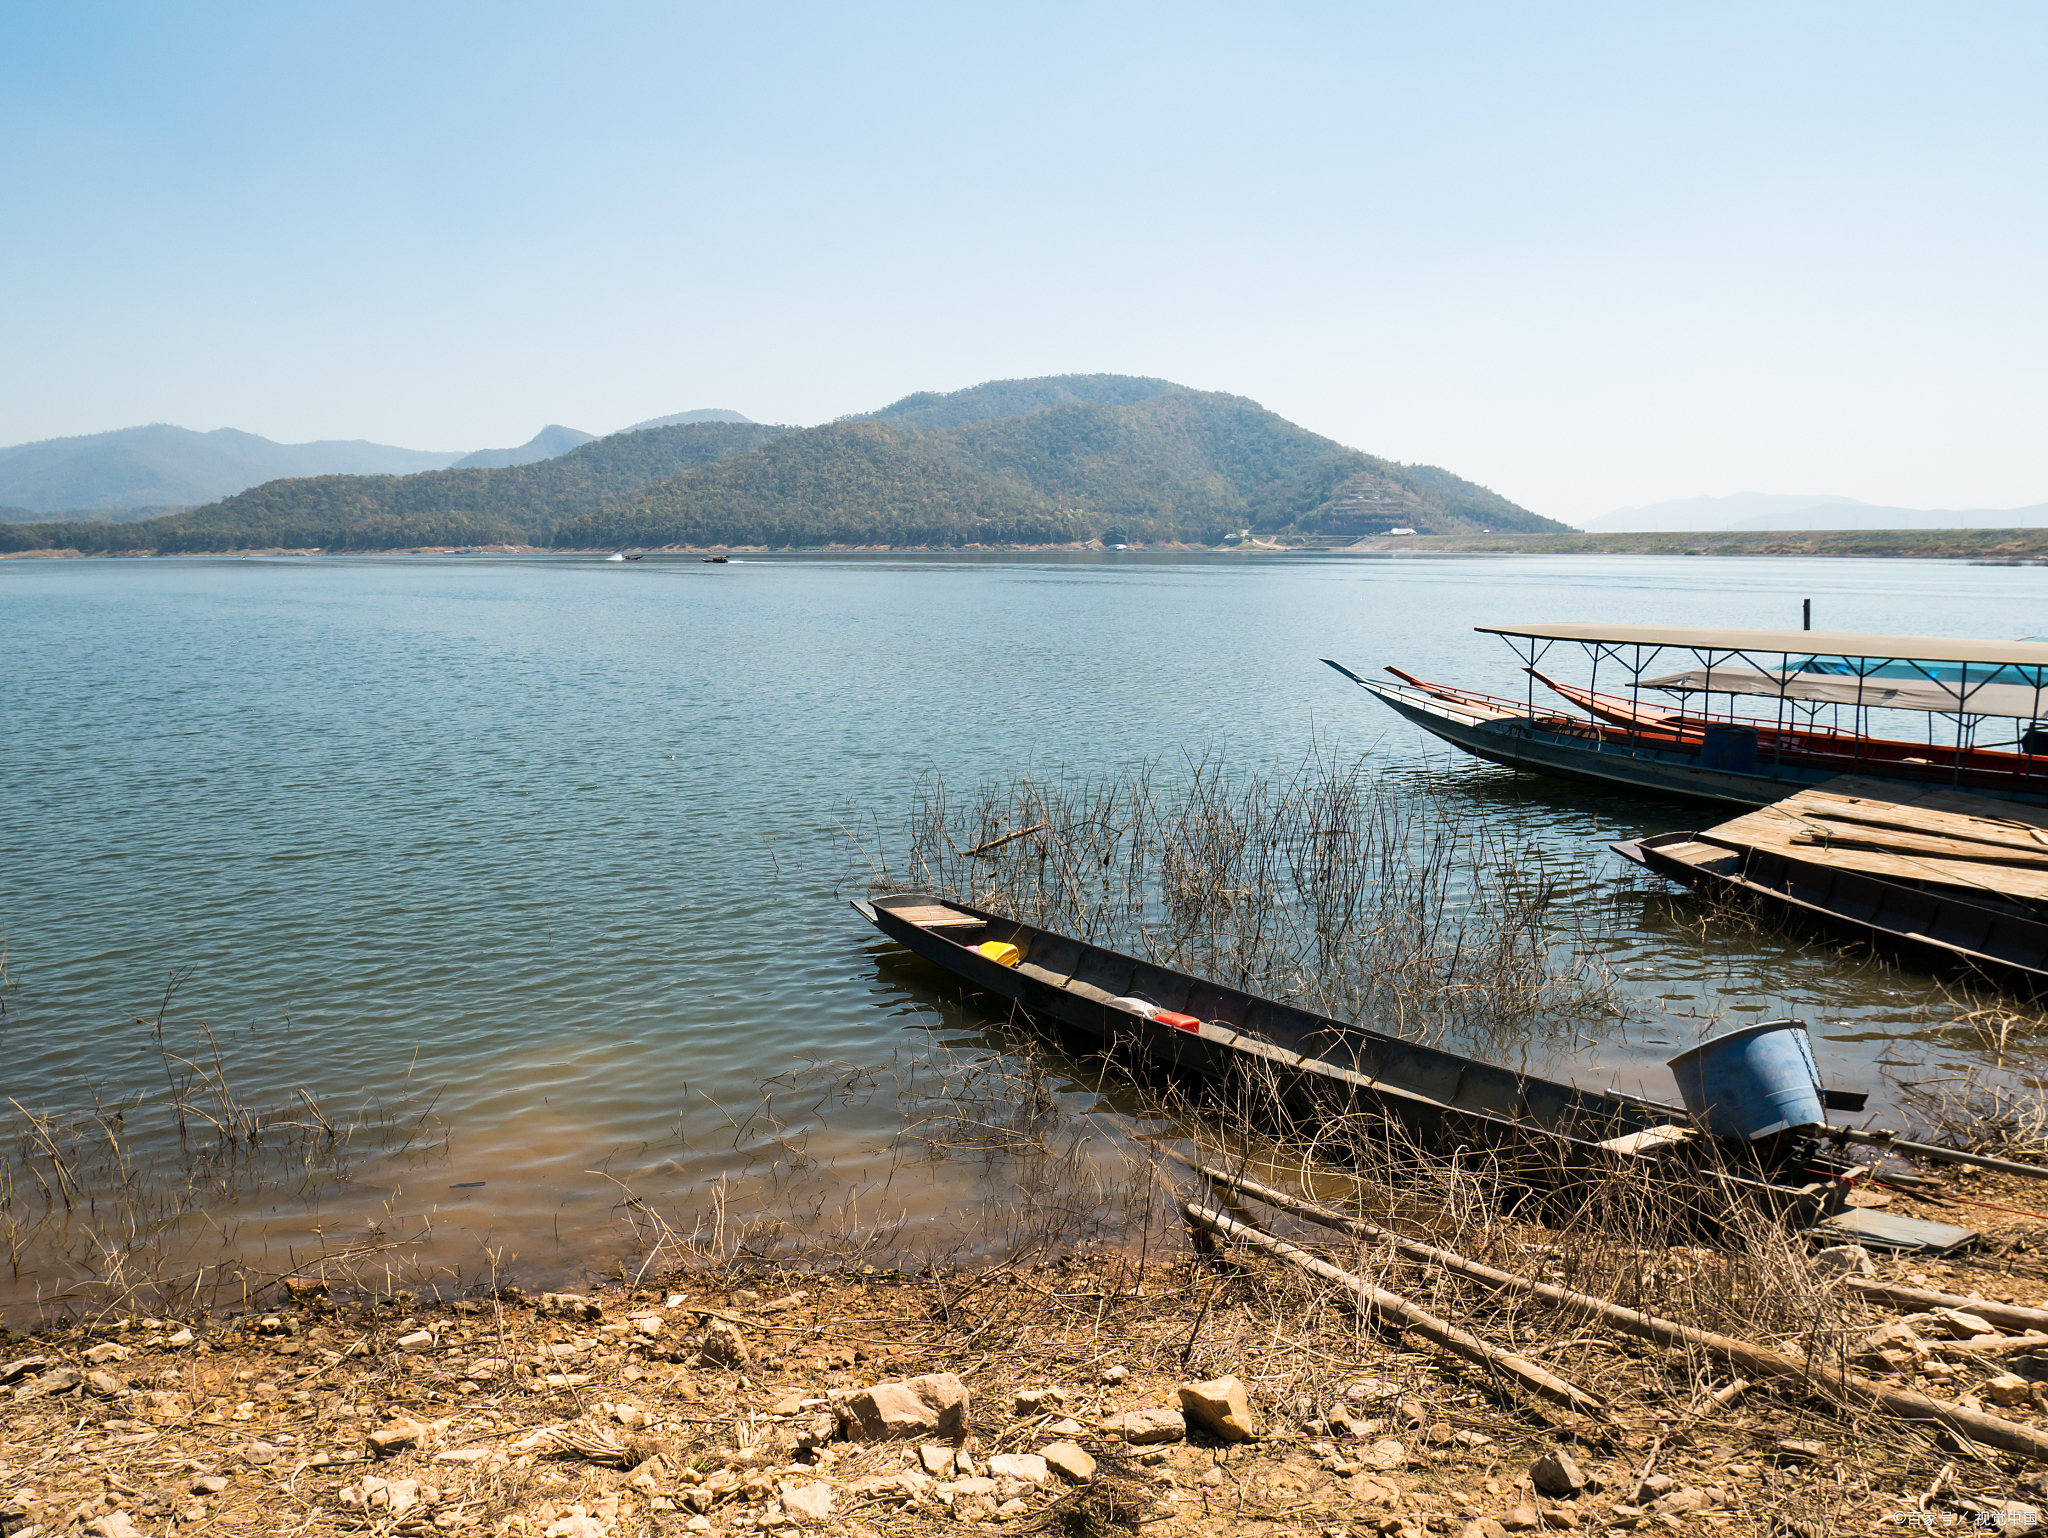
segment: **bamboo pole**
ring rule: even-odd
[[[1908,1305],[1926,1309],[1946,1307],[1974,1314],[1990,1323],[2026,1330],[2048,1330],[2048,1309],[2019,1306],[1928,1290],[1900,1286],[1867,1278],[1848,1277],[1844,1284],[1849,1288],[1877,1301]]]
[[[1599,1413],[1605,1409],[1604,1403],[1530,1361],[1489,1344],[1426,1311],[1407,1298],[1384,1289],[1259,1230],[1237,1222],[1218,1212],[1191,1202],[1183,1204],[1188,1217],[1198,1225],[1222,1236],[1251,1244],[1351,1291],[1367,1308],[1469,1360],[1499,1370],[1534,1391],[1586,1414]]]
[[[1908,1422],[1937,1425],[1965,1440],[2048,1464],[2048,1435],[1992,1415],[1882,1385],[1748,1342],[1632,1310],[1601,1298],[1514,1275],[1435,1247],[1408,1239],[1213,1166],[1193,1165],[1208,1179],[1331,1228],[1376,1242],[1389,1242],[1401,1253],[1495,1285],[1531,1295],[1599,1320],[1614,1329],[1675,1351],[1698,1350],[1719,1358],[1744,1373],[1843,1403],[1865,1407]]]

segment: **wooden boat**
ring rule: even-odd
[[[852,905],[883,934],[973,985],[1120,1054],[1214,1084],[1251,1090],[1289,1120],[1324,1132],[1348,1115],[1424,1149],[1490,1153],[1532,1186],[1570,1186],[1599,1171],[1631,1166],[1669,1185],[1672,1198],[1726,1213],[1732,1191],[1803,1227],[1842,1215],[1848,1180],[1861,1173],[1821,1140],[1795,1133],[1733,1148],[1707,1139],[1684,1109],[1622,1094],[1585,1089],[1512,1071],[1248,994],[962,904],[907,893]],[[1014,966],[989,958],[977,947],[1003,941],[1021,953]]]
[[[1850,772],[1909,788],[1947,786],[2013,802],[2048,805],[2048,643],[1951,640],[1925,637],[1655,626],[1563,624],[1480,628],[1514,643],[1527,671],[1584,713],[1576,716],[1538,707],[1533,696],[1520,701],[1426,681],[1390,667],[1400,686],[1362,677],[1331,658],[1330,665],[1425,731],[1475,756],[1513,769],[1612,787],[1754,807]],[[1583,646],[1593,663],[1632,681],[1626,697],[1558,682],[1536,670],[1544,651],[1560,642]],[[1639,696],[1644,691],[1760,696],[1773,702],[1777,719],[1644,707]],[[1930,722],[1927,744],[1855,731],[1875,710],[1921,712]],[[2011,743],[1980,747],[1973,739],[1979,723],[1994,718],[2021,724]],[[1653,660],[1670,650],[1703,665],[1650,677]],[[1954,744],[1934,743],[1934,721],[1953,718]],[[1819,712],[1847,709],[1853,729],[1820,723]]]
[[[1624,858],[1703,894],[1736,902],[1799,931],[1840,943],[1858,944],[1932,972],[1958,973],[2022,997],[2048,996],[2048,926],[2021,908],[1990,897],[1895,880],[1721,840],[1698,832],[1673,832],[1609,845]]]

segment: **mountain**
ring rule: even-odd
[[[1066,404],[1132,405],[1181,388],[1168,381],[1141,377],[1099,374],[1054,376],[1039,379],[994,381],[947,394],[920,391],[874,412],[843,417],[839,421],[884,421],[921,431],[957,427],[1004,418],[1025,416]]]
[[[202,504],[278,477],[347,473],[412,473],[450,465],[459,455],[407,449],[355,440],[280,444],[257,435],[226,428],[202,433],[162,423],[96,434],[48,440],[0,448],[0,502],[38,511]]]
[[[1243,529],[1350,537],[1385,531],[1391,520],[1432,533],[1565,529],[1440,469],[1395,465],[1313,434],[1242,398],[1121,376],[1065,376],[1054,380],[1004,381],[949,395],[911,396],[881,411],[778,438],[756,452],[702,466],[557,529],[557,545],[958,545],[1084,541],[1218,543]]]
[[[750,419],[737,412],[720,408],[710,408],[686,411],[637,423],[623,430],[631,432],[666,426],[713,422],[740,424],[750,424]]]
[[[477,451],[454,461],[453,469],[503,468],[532,463],[559,456],[596,439],[596,435],[556,424],[549,424],[526,443],[515,448]]]
[[[687,545],[925,545],[1228,541],[1244,530],[1347,540],[1396,525],[1431,533],[1568,531],[1442,469],[1383,460],[1307,431],[1243,398],[1120,376],[1069,376],[1056,380],[1002,381],[951,394],[908,397],[881,412],[802,430],[747,423],[694,423],[614,434],[553,458],[514,467],[443,470],[409,476],[332,476],[271,482],[204,508],[118,530],[87,523],[0,527],[0,550],[38,549],[202,551],[256,548],[376,549],[499,543],[575,548]]]
[[[694,465],[752,449],[785,429],[754,424],[699,424],[612,435],[553,458],[519,466],[442,470],[407,476],[329,476],[273,481],[174,517],[121,526],[91,523],[0,526],[0,551],[73,547],[85,552],[147,550],[168,554],[259,548],[359,550],[543,542],[558,522],[583,514]]]
[[[1649,532],[1718,532],[1734,530],[1791,531],[2048,527],[2048,503],[2007,510],[1985,509],[1943,510],[1870,505],[1847,497],[1744,493],[1726,496],[1691,498],[1620,510],[1586,521],[1584,530],[1596,533]]]
[[[13,523],[88,522],[131,523],[172,516],[188,510],[186,506],[175,504],[134,507],[66,509],[54,512],[0,506],[0,524]]]

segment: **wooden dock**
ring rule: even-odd
[[[1758,850],[1805,862],[1916,884],[1933,884],[2010,900],[2048,903],[2048,810],[1946,789],[1916,791],[1900,785],[1845,775],[1704,831],[1699,837],[1725,847]]]

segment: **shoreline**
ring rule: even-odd
[[[1309,555],[1364,557],[1522,555],[1644,555],[1710,557],[1792,557],[1947,560],[2000,565],[2048,565],[2048,529],[1939,531],[1745,531],[1713,534],[1429,535],[1368,537],[1349,544],[1250,541],[1234,547],[1171,543],[1130,545],[1128,553],[1193,553],[1246,556]],[[230,559],[286,556],[493,555],[609,555],[614,547],[576,548],[497,544],[484,546],[304,547],[239,547],[221,550],[163,552],[153,549],[87,552],[71,547],[0,552],[0,560]],[[973,544],[954,546],[910,545],[724,546],[667,545],[641,548],[646,555],[978,555],[1012,553],[1111,553],[1096,544]]]
[[[738,1263],[601,1282],[584,1292],[528,1296],[517,1288],[344,1290],[339,1278],[295,1275],[211,1313],[89,1318],[0,1341],[0,1523],[9,1533],[358,1532],[593,1538],[692,1533],[932,1534],[947,1522],[994,1529],[1201,1538],[1350,1531],[1404,1538],[1502,1538],[1516,1532],[1775,1532],[1813,1538],[1941,1512],[1952,1523],[1989,1511],[2013,1533],[2035,1525],[2045,1476],[2031,1464],[1829,1404],[1797,1387],[1730,1389],[1728,1368],[1601,1333],[1573,1314],[1515,1309],[1299,1232],[1290,1236],[1407,1293],[1598,1393],[1602,1414],[1575,1415],[1386,1321],[1357,1313],[1346,1295],[1255,1251],[1083,1252],[990,1266],[886,1271],[835,1255],[809,1271]],[[1944,1339],[1940,1318],[1873,1299],[1808,1261],[1834,1333],[1864,1373],[2037,1430],[2048,1422],[2043,1400],[2005,1393],[2010,1357]],[[2040,1221],[2001,1218],[1992,1256],[1877,1258],[1882,1281],[1961,1295],[2041,1302]],[[1712,1278],[1711,1250],[1658,1250],[1639,1305],[1663,1311]],[[2011,1202],[2021,1182],[1963,1174],[1936,1195],[1900,1196],[1917,1214]]]

